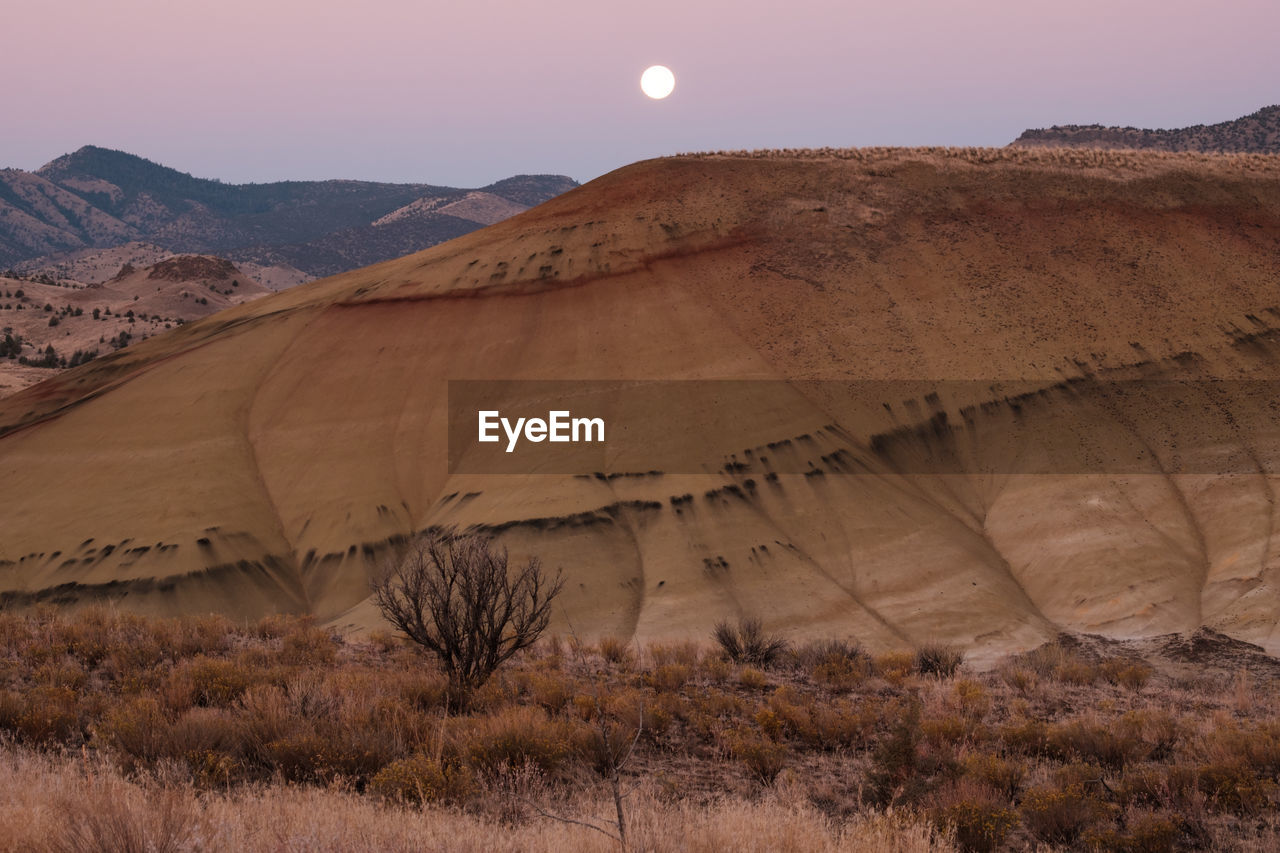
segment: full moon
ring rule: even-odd
[[[675,86],[675,76],[669,68],[661,65],[655,65],[646,69],[641,76],[640,85],[643,93],[652,99],[663,99],[671,94]]]

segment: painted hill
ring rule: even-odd
[[[1011,145],[1018,147],[1057,147],[1123,149],[1145,149],[1180,152],[1280,153],[1280,105],[1272,105],[1248,116],[1211,125],[1199,125],[1177,129],[1142,129],[1131,127],[1106,127],[1099,125],[1070,125],[1024,131]]]
[[[1280,157],[1063,150],[869,150],[703,155],[637,163],[493,226],[426,251],[236,306],[82,366],[0,402],[0,588],[10,606],[109,599],[152,613],[217,609],[242,617],[289,609],[341,625],[374,625],[366,579],[409,535],[434,525],[495,530],[516,555],[534,553],[569,577],[563,604],[583,635],[704,638],[716,618],[749,612],[794,635],[853,635],[878,648],[932,639],[962,642],[978,651],[1031,646],[1064,630],[1134,637],[1207,627],[1280,651],[1280,597],[1274,467],[1280,429],[1250,406],[1249,383],[1276,379],[1280,339]],[[704,465],[698,472],[605,468],[597,475],[450,474],[447,379],[682,380],[765,379],[796,390],[797,403],[754,409],[728,439],[678,423]],[[1203,392],[1234,427],[1225,444],[1176,440],[1200,415],[1138,384],[1139,400],[1117,400],[1100,381],[1224,380]],[[1081,442],[1099,437],[1134,456],[1136,467],[1113,471],[1054,463],[1056,452],[1108,450]],[[938,473],[919,463],[951,454],[977,463]],[[840,386],[853,381],[869,401],[841,396]]]
[[[82,249],[111,247],[138,240],[155,244],[171,253],[218,254],[239,262],[293,266],[314,277],[357,267],[425,248],[491,223],[498,209],[509,214],[536,205],[577,184],[566,176],[516,176],[476,190],[417,184],[393,184],[344,180],[283,182],[237,185],[199,178],[124,152],[88,146],[54,160],[34,173],[13,169],[0,170],[0,266],[14,267],[34,259]],[[381,225],[375,223],[405,208],[416,210]]]

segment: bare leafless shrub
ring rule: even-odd
[[[513,572],[509,571],[507,551],[495,549],[486,538],[432,533],[413,542],[406,558],[388,569],[373,585],[373,599],[385,617],[408,637],[437,656],[459,702],[463,700],[509,658],[534,643],[550,623],[551,603],[563,587],[563,577],[547,578],[535,557]]]

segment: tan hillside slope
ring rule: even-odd
[[[116,277],[123,266],[128,265],[138,269],[175,257],[175,253],[145,242],[133,241],[115,247],[84,249],[29,260],[18,265],[18,270],[28,277],[43,275],[58,280],[70,280],[84,284],[102,284]],[[315,278],[287,265],[264,265],[238,260],[235,265],[239,272],[273,291],[282,290]]]
[[[208,256],[184,255],[167,257],[139,269],[129,262],[117,266],[115,274],[96,284],[29,274],[21,280],[0,276],[0,341],[14,340],[7,353],[0,351],[0,398],[45,379],[69,365],[73,367],[83,358],[100,356],[198,318],[208,316],[228,306],[244,303],[272,292],[268,288],[225,259]]]
[[[565,611],[584,634],[703,637],[717,618],[746,612],[792,634],[849,634],[881,648],[940,638],[984,650],[1031,645],[1063,629],[1129,636],[1211,627],[1280,651],[1274,462],[1280,436],[1255,385],[1226,383],[1203,393],[1231,430],[1226,440],[1184,444],[1171,459],[1167,430],[1195,426],[1196,412],[1139,384],[1139,399],[1117,402],[1080,378],[1274,380],[1280,319],[1280,157],[1064,151],[882,150],[691,156],[634,164],[497,225],[417,254],[261,298],[130,347],[0,401],[0,589],[11,604],[109,599],[156,613],[216,609],[247,618],[272,610],[306,611],[342,624],[374,625],[366,580],[406,536],[432,526],[491,529],[517,556],[532,553],[566,572]],[[447,379],[769,379],[794,383],[795,398],[768,398],[728,436],[681,423],[700,468],[611,468],[598,476],[449,474]],[[1143,454],[1144,464],[1115,471],[1078,465],[1079,450]],[[966,458],[952,473],[921,473],[920,460],[942,453]],[[807,380],[884,380],[846,393]]]

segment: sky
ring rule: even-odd
[[[560,173],[585,181],[636,160],[688,151],[755,148],[887,145],[1004,145],[1026,128],[1080,122],[1167,128],[1222,121],[1280,102],[1280,4],[1274,0],[968,0],[786,0],[639,0],[630,4],[603,0],[342,0],[5,0],[0,88],[0,166],[31,169],[86,144],[122,149],[191,173],[233,182],[341,178],[479,186],[515,173]],[[676,92],[661,102],[640,93],[639,75],[650,64],[666,64],[677,74]]]

